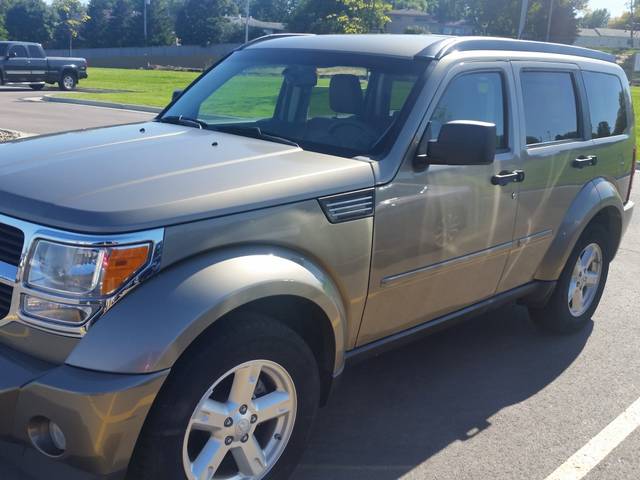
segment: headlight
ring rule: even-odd
[[[36,240],[29,256],[25,278],[25,283],[28,289],[21,297],[21,311],[23,315],[39,321],[60,323],[72,326],[81,326],[106,307],[109,301],[138,274],[149,265],[152,249],[152,243],[144,243],[126,246],[108,247],[89,247],[63,244],[47,240]]]
[[[150,244],[110,248],[106,247],[84,247],[65,245],[43,240],[38,240],[29,261],[27,283],[29,287],[66,295],[88,297],[103,297],[112,294],[118,290],[149,262]]]

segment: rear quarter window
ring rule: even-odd
[[[568,72],[556,71],[524,71],[521,75],[521,81],[525,119],[526,145],[545,143],[579,138],[579,129],[578,110],[576,92],[572,74]]]
[[[627,130],[627,119],[626,96],[620,79],[616,75],[598,72],[584,71],[583,75],[589,106],[592,136],[594,138],[602,138],[622,134]]]

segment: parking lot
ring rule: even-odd
[[[611,269],[605,294],[591,325],[576,335],[556,337],[539,334],[532,325],[524,308],[516,306],[507,307],[403,348],[349,368],[327,407],[320,412],[311,443],[295,480],[488,479],[546,479],[640,397],[640,215],[636,214]],[[148,119],[151,114],[82,106],[23,101],[27,97],[42,96],[29,90],[0,88],[0,128],[39,134]],[[585,476],[560,476],[552,480],[579,479],[636,480],[640,469],[640,429],[618,444],[614,437],[601,443],[598,452],[607,456],[591,470],[589,463],[578,464]],[[0,480],[32,480],[0,465]],[[640,177],[632,199],[640,205]]]

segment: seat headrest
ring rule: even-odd
[[[336,74],[331,78],[329,91],[330,101],[330,107],[335,113],[354,114],[360,114],[362,109],[364,100],[359,78],[355,75],[349,74]]]

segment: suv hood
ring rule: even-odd
[[[374,186],[372,167],[367,161],[337,157],[310,152],[286,145],[228,134],[154,122],[143,123],[24,139],[0,145],[0,210],[7,215],[43,225],[87,233],[120,233],[159,227],[308,199]]]

